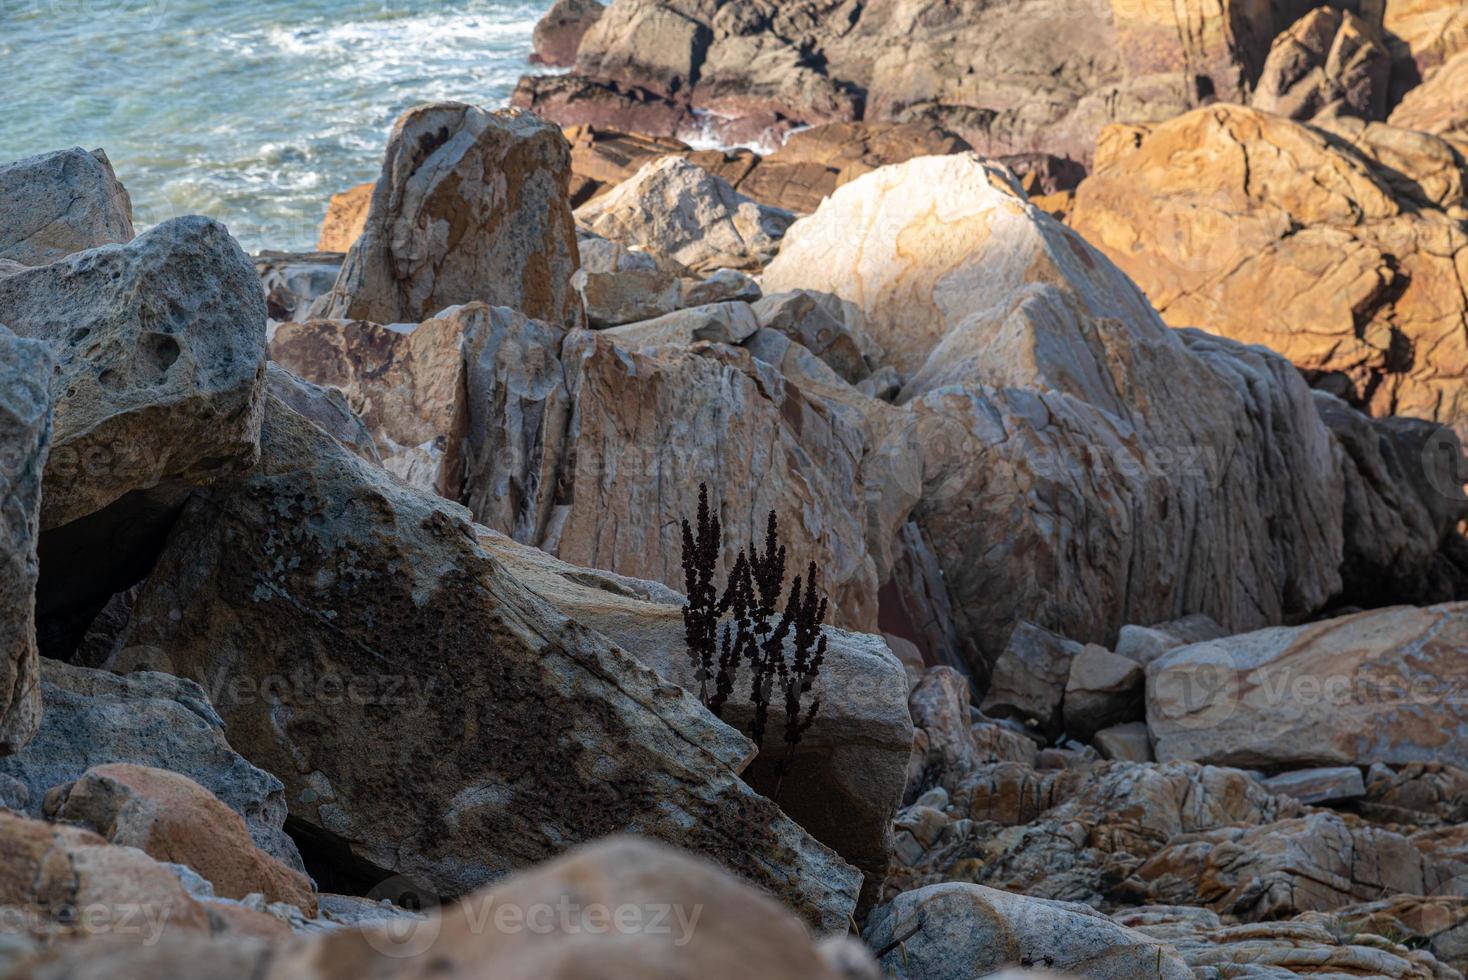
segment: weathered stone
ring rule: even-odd
[[[382,465],[382,459],[372,435],[360,418],[351,408],[339,388],[318,385],[297,376],[273,361],[267,365],[267,384],[270,393],[288,407],[317,425],[343,445],[367,461]]]
[[[1159,760],[1188,759],[1240,766],[1291,767],[1439,762],[1468,767],[1468,708],[1460,694],[1468,680],[1468,663],[1460,654],[1468,639],[1468,603],[1424,608],[1401,607],[1362,613],[1293,628],[1275,628],[1177,649],[1147,667],[1148,720]]]
[[[579,245],[582,264],[571,280],[585,307],[589,326],[597,329],[651,319],[673,312],[683,305],[681,284],[676,276],[659,268],[655,260],[644,252],[631,251],[616,243],[596,237],[581,238]]]
[[[1386,0],[1381,18],[1383,28],[1397,60],[1394,72],[1394,88],[1405,90],[1431,74],[1432,70],[1450,60],[1459,51],[1468,50],[1468,13],[1457,0]]]
[[[1065,732],[1088,743],[1102,729],[1117,724],[1140,720],[1144,714],[1144,669],[1136,662],[1093,645],[1088,645],[1070,661],[1070,671],[1064,690],[1063,713]]]
[[[536,25],[532,39],[534,53],[531,61],[551,66],[569,66],[574,65],[582,37],[606,10],[597,0],[558,0]]]
[[[371,183],[364,183],[332,195],[319,234],[316,248],[318,252],[345,253],[349,251],[365,229],[375,185]]]
[[[823,360],[844,380],[856,384],[872,373],[865,355],[868,351],[879,356],[880,352],[846,317],[837,314],[835,307],[841,304],[837,298],[807,290],[796,290],[764,297],[753,306],[761,327],[775,330],[801,344]]]
[[[129,764],[94,766],[74,782],[51,788],[44,803],[49,818],[88,828],[115,845],[137,848],[161,862],[188,866],[212,884],[214,894],[239,900],[258,892],[269,902],[286,902],[313,916],[317,907],[310,880],[257,848],[241,816],[196,782],[181,774]]]
[[[1458,141],[1463,152],[1468,152],[1468,74],[1468,50],[1464,50],[1430,73],[1422,84],[1407,92],[1390,116],[1391,125],[1413,130],[1423,131]],[[1468,17],[1464,26],[1468,29]]]
[[[902,798],[913,727],[906,706],[906,678],[881,638],[826,628],[829,649],[811,695],[821,700],[814,722],[801,738],[783,783],[776,772],[787,748],[774,732],[783,724],[780,705],[770,715],[772,729],[754,762],[742,773],[745,782],[775,799],[792,819],[868,876],[864,901],[874,900],[888,863],[892,816]],[[694,692],[699,688],[695,669],[687,657],[682,616],[683,597],[662,585],[570,565],[482,528],[479,543],[520,581],[573,620],[605,636],[666,679]],[[747,671],[723,711],[723,720],[746,732],[754,713],[747,694]]]
[[[570,164],[568,146],[557,129],[519,111],[489,112],[470,105],[449,102],[419,106],[406,112],[394,126],[362,235],[352,246],[333,291],[312,307],[313,317],[385,323],[421,322],[450,306],[479,300],[520,310],[530,316],[571,327],[581,325],[584,316],[570,281],[579,261],[568,195]]]
[[[864,938],[877,950],[889,950],[881,962],[886,975],[926,980],[964,980],[993,973],[1005,966],[1042,966],[1100,980],[1131,980],[1143,976],[1174,980],[1189,980],[1193,975],[1179,956],[1163,943],[1119,925],[1087,906],[1025,897],[966,882],[952,882],[906,892],[872,913]]]
[[[1368,23],[1352,12],[1326,7],[1314,9],[1275,38],[1250,100],[1255,108],[1296,119],[1307,120],[1324,113],[1346,113],[1370,120],[1385,119],[1392,64],[1391,54]]]
[[[90,152],[79,148],[36,155],[0,165],[0,260],[12,260],[28,266],[46,265],[74,253],[110,244],[123,244],[133,239],[131,204],[127,192],[115,176],[108,158],[101,149]]]
[[[1468,771],[1438,763],[1404,765],[1398,772],[1383,764],[1372,764],[1366,778],[1366,798],[1358,805],[1364,815],[1387,823],[1425,825],[1468,823]]]
[[[1270,347],[1292,360],[1306,375],[1378,416],[1410,415],[1468,429],[1468,332],[1468,226],[1430,204],[1427,189],[1410,190],[1413,152],[1379,160],[1371,152],[1382,136],[1351,143],[1315,128],[1252,109],[1218,104],[1110,141],[1108,151],[1078,190],[1071,225],[1135,278],[1167,322]]]
[[[254,257],[255,266],[265,290],[268,321],[272,323],[289,322],[307,319],[311,305],[332,289],[340,273],[344,255],[338,252],[295,253],[264,251]]]
[[[10,776],[27,787],[27,814],[39,817],[48,789],[77,780],[92,767],[113,763],[129,763],[179,773],[200,784],[244,818],[258,847],[298,871],[302,865],[295,846],[282,829],[287,812],[281,782],[235,753],[225,738],[223,724],[200,685],[160,673],[141,672],[121,675],[42,660],[41,690],[45,711],[40,731],[22,752],[0,761],[0,776]],[[161,651],[153,651],[150,659],[162,659]],[[133,650],[128,657],[145,653]]]
[[[620,348],[648,352],[665,345],[685,347],[700,341],[737,345],[749,338],[759,329],[760,324],[749,304],[742,302],[728,302],[677,311],[651,320],[602,330],[602,335],[612,339]]]
[[[728,183],[680,157],[667,157],[651,163],[609,193],[576,210],[577,220],[595,234],[635,247],[697,274],[721,268],[759,270],[772,258],[779,247],[779,240],[795,217],[792,213],[760,204],[732,189]]]
[[[203,482],[248,466],[256,459],[264,381],[265,303],[254,268],[224,226],[205,218],[187,216],[161,224],[126,245],[105,246],[0,280],[0,305],[6,324],[19,336],[50,341],[59,363],[55,383],[54,441],[47,465],[41,519],[43,530],[98,512],[128,493],[168,481]]]
[[[1118,761],[1141,762],[1153,762],[1150,738],[1145,722],[1127,722],[1096,732],[1092,742],[1104,759]]]
[[[685,307],[695,307],[717,303],[734,302],[757,303],[763,296],[759,283],[752,277],[735,269],[719,269],[701,281],[684,280],[681,303]]]
[[[1184,645],[1222,638],[1228,634],[1225,630],[1206,616],[1199,614],[1170,622],[1148,627],[1129,625],[1121,629],[1115,651],[1119,655],[1135,661],[1145,667],[1168,651]]]
[[[51,377],[55,362],[45,343],[20,339],[0,324],[0,487],[4,487],[0,519],[0,757],[22,749],[40,725],[41,705],[35,614],[35,594],[39,571],[37,553],[42,502],[42,477],[50,446],[52,426]]]
[[[1364,782],[1359,767],[1331,767],[1291,771],[1263,780],[1264,787],[1272,793],[1290,796],[1307,804],[1315,804],[1359,798],[1366,794]]]
[[[736,778],[753,753],[748,742],[607,640],[559,614],[482,549],[463,509],[410,489],[346,452],[318,429],[272,401],[262,436],[262,462],[249,477],[217,485],[191,502],[135,608],[127,642],[166,650],[179,676],[209,678],[225,689],[217,704],[238,747],[283,774],[293,818],[345,865],[404,875],[445,896],[460,895],[581,841],[628,828],[701,851],[784,900],[822,931],[845,930],[861,877]],[[342,678],[349,696],[324,698]],[[290,684],[261,685],[259,677],[290,677]],[[435,746],[431,766],[420,755],[423,744]]]
[[[1031,623],[1023,622],[1016,627],[1003,652],[995,662],[988,692],[981,706],[986,713],[1034,725],[1047,734],[1058,734],[1062,721],[1062,704],[1074,660],[1082,654],[1083,646]]]

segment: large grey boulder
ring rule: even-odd
[[[28,266],[46,265],[74,253],[104,245],[126,243],[133,238],[131,203],[126,190],[117,179],[103,150],[86,151],[76,147],[0,164],[0,260],[12,260]]]
[[[1007,966],[1041,967],[1094,980],[1136,980],[1143,977],[1161,980],[1190,980],[1194,976],[1178,954],[1164,943],[1120,925],[1088,906],[1026,897],[967,882],[949,882],[907,891],[873,912],[863,937],[874,949],[887,951],[882,960],[884,975],[919,980],[963,980],[990,975]]]
[[[349,252],[335,286],[311,308],[313,317],[386,323],[419,323],[454,305],[477,301],[506,306],[569,328],[581,325],[585,318],[571,280],[579,262],[574,223],[568,198],[570,150],[559,129],[518,110],[491,112],[464,103],[448,102],[417,106],[400,116],[390,136],[382,170],[373,193],[365,229]]]
[[[222,224],[199,216],[168,220],[125,245],[109,245],[76,254],[49,265],[0,279],[0,306],[8,326],[19,336],[49,341],[58,360],[53,448],[46,469],[41,525],[47,530],[101,510],[132,491],[150,489],[166,481],[200,483],[251,465],[257,457],[265,367],[265,303],[253,265]]]
[[[283,830],[287,810],[281,781],[252,765],[233,750],[225,737],[224,724],[201,685],[162,673],[145,671],[122,675],[42,659],[40,676],[45,715],[35,738],[20,753],[0,760],[0,776],[16,779],[27,791],[26,813],[41,818],[45,795],[51,788],[75,781],[92,767],[112,763],[128,763],[181,773],[203,786],[243,817],[261,850],[298,869],[303,866],[295,846]],[[153,650],[154,662],[166,667],[166,660]]]
[[[252,761],[281,774],[293,819],[343,866],[406,876],[443,896],[457,896],[589,839],[632,830],[703,853],[785,901],[821,931],[844,931],[856,901],[861,876],[737,777],[754,752],[749,742],[606,638],[558,612],[482,548],[463,508],[407,487],[338,445],[318,428],[272,400],[263,430],[261,463],[252,473],[195,495],[137,601],[124,646],[163,651],[176,674],[218,685],[216,704],[234,742]]]
[[[35,625],[35,593],[39,570],[37,555],[42,493],[42,475],[50,445],[52,417],[51,384],[54,361],[45,343],[20,339],[0,324],[0,502],[0,647],[0,757],[20,749],[27,743],[40,723],[41,701]]]

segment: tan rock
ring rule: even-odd
[[[256,848],[242,817],[193,780],[176,773],[124,763],[93,767],[72,783],[53,788],[46,801],[48,817],[93,830],[112,844],[139,849],[160,862],[188,866],[212,884],[217,896],[239,900],[258,892],[269,902],[286,902],[313,916],[317,910],[311,880]]]
[[[528,315],[573,328],[585,318],[570,280],[578,265],[574,225],[567,196],[571,165],[567,145],[559,130],[519,111],[492,112],[452,102],[419,106],[403,114],[390,137],[382,171],[374,189],[365,229],[350,251],[333,291],[312,307],[313,317],[392,323],[419,323],[449,306],[479,300],[520,310]]]
[[[845,931],[861,877],[736,777],[753,753],[749,742],[603,637],[559,614],[482,549],[463,509],[413,490],[345,451],[320,430],[273,401],[266,417],[261,466],[247,478],[216,486],[187,509],[137,601],[126,644],[166,650],[180,676],[208,678],[224,690],[215,703],[236,745],[281,774],[293,816],[343,859],[409,877],[445,897],[459,895],[593,837],[628,828],[702,852],[776,895],[822,931]],[[248,664],[234,655],[248,646]]]
[[[1205,107],[1145,131],[1133,150],[1110,153],[1078,189],[1071,225],[1132,275],[1170,324],[1200,328],[1248,343],[1262,343],[1285,355],[1313,379],[1329,378],[1374,415],[1409,415],[1468,427],[1468,397],[1462,380],[1468,371],[1468,349],[1461,340],[1468,322],[1468,231],[1458,219],[1421,204],[1422,194],[1406,194],[1387,176],[1389,167],[1313,128],[1240,106]]]
[[[606,329],[601,333],[623,349],[648,352],[664,346],[686,347],[702,341],[736,346],[754,335],[761,325],[749,304],[744,302],[726,302],[681,310],[645,321]]]
[[[371,183],[358,185],[333,195],[329,201],[316,246],[317,250],[323,252],[348,252],[364,231],[375,185]]]
[[[1423,83],[1409,91],[1393,111],[1389,120],[1392,125],[1407,129],[1424,131],[1457,141],[1468,151],[1468,48],[1466,44],[1465,49],[1431,72]],[[1468,16],[1464,16],[1465,33],[1468,33]]]
[[[1468,49],[1468,12],[1455,0],[1386,0],[1382,16],[1382,26],[1394,43],[1399,61],[1398,74],[1404,76],[1401,83],[1408,85],[1450,59],[1457,52]]]
[[[1468,627],[1468,604],[1449,604],[1424,609],[1403,607],[1367,612],[1293,628],[1281,627],[1180,648],[1153,662],[1147,669],[1147,716],[1159,760],[1189,759],[1229,765],[1287,767],[1443,762],[1463,767],[1468,763],[1468,708],[1459,694],[1468,680],[1468,665],[1460,654]]]

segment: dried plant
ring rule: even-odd
[[[758,748],[762,749],[772,703],[777,694],[783,700],[785,753],[776,767],[776,799],[803,735],[812,725],[822,703],[816,695],[803,710],[805,696],[811,694],[827,649],[827,639],[821,628],[828,609],[827,601],[816,592],[817,566],[811,561],[805,577],[795,577],[778,620],[775,615],[784,587],[787,551],[779,542],[777,514],[768,514],[763,552],[753,543],[738,555],[722,594],[714,586],[715,570],[722,547],[721,522],[709,512],[707,485],[701,485],[696,529],[683,520],[682,562],[688,599],[683,611],[688,654],[698,676],[700,700],[719,718],[735,688],[740,664],[748,663],[750,699],[753,709],[748,732]],[[793,636],[793,656],[786,658],[786,640]]]

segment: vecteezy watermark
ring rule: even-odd
[[[167,901],[147,903],[89,903],[74,905],[0,905],[0,936],[36,936],[60,933],[91,936],[121,936],[138,940],[144,946],[153,946],[161,939],[175,910],[174,904]]]
[[[365,932],[366,941],[379,953],[394,958],[412,958],[432,950],[447,923],[462,924],[472,936],[485,934],[545,936],[610,935],[657,937],[680,949],[691,942],[704,911],[703,904],[636,902],[611,903],[580,901],[567,894],[535,901],[509,900],[488,892],[440,909],[437,897],[405,878],[395,877],[376,886],[367,897],[391,902],[404,911]]]

